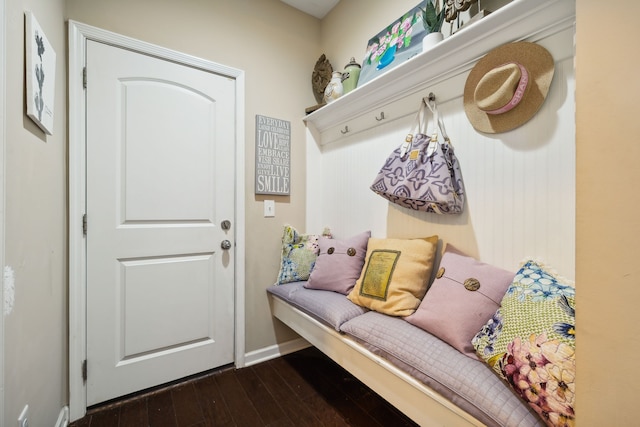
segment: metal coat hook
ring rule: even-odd
[[[344,130],[339,131],[343,134],[345,134],[349,132],[349,130],[348,126],[345,126]]]
[[[385,115],[383,110],[380,114],[380,117],[375,116],[377,117],[374,118],[378,121],[384,120],[385,119]]]
[[[429,103],[430,102],[435,102],[436,98],[433,92],[430,92],[427,99]]]

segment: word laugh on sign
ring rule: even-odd
[[[256,147],[255,194],[290,195],[290,122],[260,115],[256,115]]]

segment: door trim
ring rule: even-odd
[[[6,53],[5,35],[6,27],[5,12],[6,4],[5,0],[0,0],[0,70],[1,74],[0,81],[0,265],[4,270],[5,230],[5,149],[5,105],[6,65]],[[5,414],[4,407],[4,370],[4,306],[0,314],[0,414]],[[0,301],[4,305],[4,279],[2,274],[0,281]],[[3,423],[3,415],[0,415],[0,424]]]
[[[236,166],[235,227],[235,332],[234,355],[236,367],[243,367],[245,363],[245,256],[245,166],[244,162],[245,122],[245,81],[244,71],[226,66],[70,20],[68,24],[69,38],[69,190],[69,361],[70,421],[76,420],[86,415],[86,385],[83,380],[81,366],[86,357],[86,247],[82,229],[82,220],[86,206],[85,113],[86,101],[83,86],[83,68],[86,61],[86,40],[92,40],[150,55],[232,78],[236,81],[236,128],[235,160]]]

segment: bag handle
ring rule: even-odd
[[[403,158],[410,149],[414,138],[417,133],[423,133],[422,126],[424,126],[424,132],[426,132],[426,109],[427,105],[424,99],[421,99],[421,103],[417,113],[410,131],[406,136],[405,140],[401,146],[400,151],[400,157]]]
[[[442,117],[439,113],[435,99],[429,99],[429,103],[427,105],[433,114],[434,116],[434,132],[432,136],[432,141],[437,141],[437,132],[439,128],[445,142],[450,144],[450,140],[446,131],[444,123]]]
[[[414,121],[409,134],[408,135],[414,136],[417,134],[426,132],[426,120],[427,122],[426,113],[426,108],[428,107],[424,99],[421,99],[421,103],[417,113],[414,119]]]

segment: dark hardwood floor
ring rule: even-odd
[[[135,427],[268,426],[278,427],[283,426],[415,426],[413,422],[315,348],[309,348],[277,359],[242,369],[226,369],[200,376],[169,386],[90,409],[85,417],[71,424],[70,427]]]

